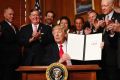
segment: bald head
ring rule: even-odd
[[[4,9],[4,16],[5,20],[6,20],[11,23],[12,21],[13,23],[14,13],[14,12],[12,8],[8,7]]]
[[[104,14],[108,14],[113,10],[114,4],[114,0],[102,0],[101,3],[102,13]]]
[[[114,3],[114,0],[102,0],[102,3],[106,3],[104,2],[110,3]]]

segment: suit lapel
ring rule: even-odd
[[[6,25],[7,28],[8,26],[8,30],[9,29],[11,33],[16,34],[16,29],[15,28],[13,29],[11,25],[8,24],[8,22],[4,21]],[[14,32],[14,30],[15,30],[15,31]]]
[[[32,35],[33,31],[32,24],[28,25],[31,27],[28,27],[29,29],[30,34]]]
[[[111,18],[112,21],[115,21],[116,13],[114,12]]]
[[[115,12],[115,10],[111,19],[112,20],[115,22],[116,19],[119,23],[120,21],[120,14]]]
[[[43,28],[41,24],[39,24],[38,31],[42,31],[42,27]]]
[[[56,58],[59,60],[60,59],[59,54],[59,49],[57,43],[54,44],[55,46],[53,51],[55,52],[53,52],[55,56],[56,54]]]

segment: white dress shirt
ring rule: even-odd
[[[33,31],[36,31],[35,26],[36,26],[38,30],[39,24],[36,25],[32,24],[32,27]]]
[[[111,19],[113,15],[114,11],[111,12],[104,17],[108,19],[108,20],[112,20]]]
[[[76,31],[78,35],[79,34],[82,35],[83,34],[83,30],[79,30],[81,31]]]
[[[62,48],[65,54],[66,52],[67,54],[67,41],[64,41],[64,43],[62,43]],[[72,65],[72,64],[71,60],[68,60],[66,61],[67,65]],[[60,44],[57,44],[59,48],[60,51]]]

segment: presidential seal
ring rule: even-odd
[[[58,63],[53,63],[49,66],[48,67],[46,71],[46,76],[47,80],[67,80],[68,76],[68,72],[66,67],[62,64]]]

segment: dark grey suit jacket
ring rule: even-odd
[[[110,37],[110,33],[111,32],[107,31],[103,34],[103,40],[105,44],[104,45],[102,58],[103,62],[102,61],[103,65],[107,66],[111,66],[116,67],[118,66],[118,63],[120,60],[119,61],[120,56],[118,59],[118,56],[120,53],[117,53],[118,49],[119,35],[119,33],[115,32],[115,33],[114,37]],[[111,19],[114,23],[116,19],[117,20],[118,20],[119,23],[120,21],[120,14],[115,12],[114,11],[112,18]],[[104,16],[105,18],[105,15]]]
[[[17,28],[15,28],[16,32],[16,34],[10,25],[9,26],[8,22],[4,21],[1,22],[0,23],[0,33],[1,31],[0,38],[0,64],[19,64],[21,55],[20,47],[18,39],[18,34],[19,32]]]

